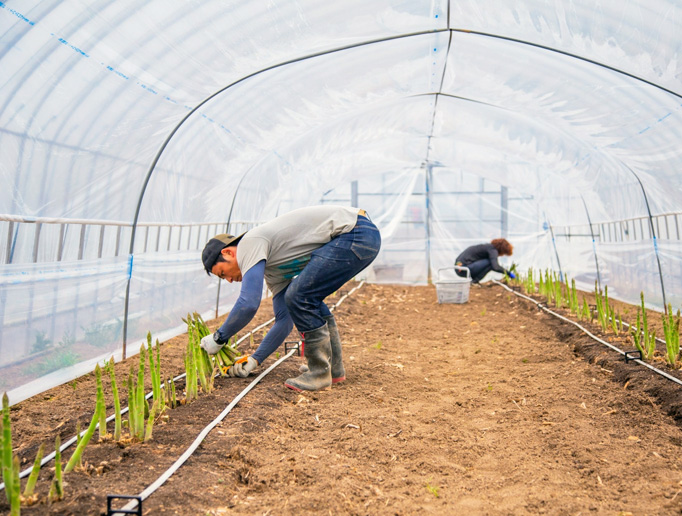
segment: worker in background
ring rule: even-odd
[[[511,256],[513,252],[513,247],[506,239],[498,238],[488,243],[471,246],[466,249],[455,259],[455,266],[463,266],[468,268],[472,279],[472,283],[478,284],[490,270],[508,275],[511,279],[515,279],[515,274],[503,268],[498,262],[498,256]],[[459,276],[466,276],[466,272],[457,270]]]
[[[277,320],[254,353],[240,358],[227,372],[232,376],[246,377],[284,342],[295,324],[303,339],[303,352],[307,362],[307,371],[295,378],[286,380],[285,386],[297,391],[322,389],[345,379],[340,338],[336,322],[324,300],[368,266],[378,254],[381,242],[380,232],[362,209],[337,206],[321,205],[294,210],[238,236],[222,234],[209,240],[202,253],[202,261],[206,271],[230,282],[242,282],[239,297],[223,325],[212,335],[208,335],[201,340],[201,347],[213,355],[251,320],[259,309],[264,282],[273,295],[273,310]]]

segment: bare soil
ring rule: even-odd
[[[297,375],[301,359],[289,358],[250,392],[209,436],[184,466],[143,504],[143,513],[156,515],[447,514],[509,515],[554,514],[668,515],[682,513],[682,387],[621,356],[498,285],[473,286],[468,304],[438,304],[434,286],[363,285],[335,311],[343,339],[347,380],[326,390],[302,394],[283,388],[284,379]],[[106,494],[138,494],[164,472],[198,435],[252,379],[217,378],[217,389],[188,405],[167,412],[168,418],[157,423],[152,442],[123,447],[110,440],[89,445],[84,457],[90,467],[67,474],[64,500],[50,504],[45,501],[54,468],[44,467],[38,484],[39,504],[21,509],[24,514],[106,515]],[[15,450],[27,467],[42,441],[51,446],[57,434],[64,440],[74,435],[76,419],[85,427],[91,416],[96,395],[93,374],[11,407]],[[161,345],[163,375],[181,374],[186,336],[181,336]],[[265,299],[253,327],[271,317],[270,301]],[[116,366],[120,385],[137,357]],[[631,350],[627,339],[606,335],[613,342]],[[0,512],[8,512],[3,494]]]

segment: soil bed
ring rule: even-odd
[[[680,514],[682,509],[681,430],[679,425],[682,387],[622,358],[580,332],[495,285],[472,287],[469,304],[437,304],[435,287],[364,285],[335,311],[344,343],[347,380],[324,391],[300,394],[282,387],[285,379],[298,374],[299,358],[286,360],[245,397],[178,472],[144,503],[144,514],[358,514],[638,514]],[[104,514],[107,494],[137,494],[153,482],[252,379],[219,378],[215,391],[175,410],[155,426],[153,442],[122,448],[111,442],[91,444],[83,455],[92,470],[66,474],[65,500],[47,506],[44,500],[53,472],[48,465],[42,472],[37,488],[43,502],[21,510],[25,514]],[[65,440],[74,434],[76,418],[86,425],[94,407],[94,377],[89,375],[12,407],[15,451],[28,466],[41,442],[51,446],[57,433]],[[181,374],[185,335],[161,345],[163,376]],[[270,301],[265,299],[253,327],[271,317]],[[116,366],[120,385],[137,357]],[[8,511],[3,494],[0,512]]]

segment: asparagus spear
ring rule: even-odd
[[[34,463],[33,467],[27,481],[24,491],[23,496],[27,499],[33,496],[34,492],[35,485],[37,481],[39,475],[41,464],[42,459],[44,452],[44,443],[42,443],[37,453]]]
[[[60,445],[61,447],[60,437],[57,435],[55,443],[55,475],[49,492],[48,497],[51,502],[57,501],[63,499],[63,490],[61,456]],[[93,421],[96,421],[97,411],[93,417]],[[67,463],[67,470],[64,472],[69,472]],[[94,426],[93,431],[94,433]]]
[[[103,389],[102,384],[101,374],[101,370],[98,363],[95,368],[95,372],[97,387],[97,406],[100,407],[98,416],[99,420],[99,436],[100,440],[104,440],[106,437],[106,413]]]
[[[2,424],[3,428],[2,436],[3,434],[2,465],[2,473],[7,499],[11,504],[12,489],[14,481],[13,468],[12,448],[11,429],[11,422],[9,412],[9,400],[6,392],[2,397],[3,412]]]
[[[90,425],[78,444],[73,454],[69,460],[64,471],[66,473],[72,471],[76,465],[80,463],[83,451],[89,442],[93,435],[97,426],[100,407],[96,406]],[[99,400],[96,405],[100,404]]]
[[[10,516],[20,516],[20,506],[21,502],[20,493],[20,479],[19,475],[20,469],[20,465],[18,457],[14,455],[12,465],[12,473],[13,479],[10,498],[11,498],[10,505]]]
[[[107,366],[110,375],[112,392],[114,400],[115,419],[114,440],[119,441],[121,438],[121,412],[120,401],[115,375],[115,369],[114,371],[115,364],[113,356]]]

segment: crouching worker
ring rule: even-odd
[[[515,276],[514,273],[503,268],[498,262],[498,256],[511,256],[513,251],[513,246],[505,239],[500,238],[492,240],[490,243],[475,245],[467,248],[455,259],[455,266],[463,266],[469,269],[473,283],[479,283],[489,271],[494,271],[505,274],[514,280]],[[466,276],[465,271],[456,271],[459,276]]]
[[[322,389],[345,379],[341,343],[335,319],[324,302],[325,298],[336,291],[370,264],[378,254],[381,242],[380,232],[362,209],[326,205],[301,208],[278,217],[239,236],[220,234],[208,241],[202,253],[202,260],[206,271],[230,282],[242,282],[239,297],[223,325],[213,334],[202,338],[201,347],[213,355],[253,318],[260,305],[264,281],[273,295],[273,309],[277,321],[251,356],[242,357],[227,371],[230,376],[246,377],[284,342],[295,324],[303,339],[303,351],[309,369],[298,377],[286,380],[285,386],[297,391]]]

